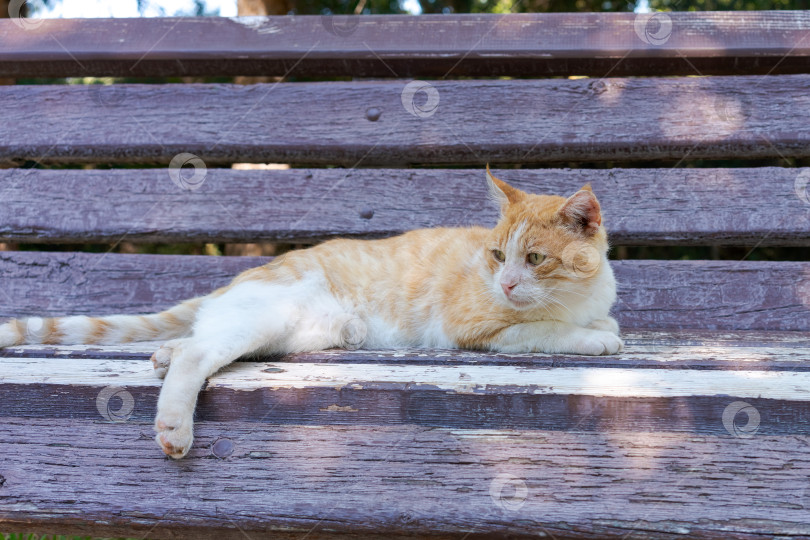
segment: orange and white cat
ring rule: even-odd
[[[268,264],[242,273],[230,285],[157,314],[140,316],[124,315],[96,318],[80,316],[46,319],[15,319],[0,326],[0,347],[28,343],[74,344],[78,343],[111,344],[149,340],[169,340],[152,357],[158,377],[165,377],[155,419],[156,440],[165,453],[174,458],[185,456],[193,442],[193,415],[198,392],[208,376],[242,356],[257,353],[290,353],[334,348],[393,348],[414,347],[467,348],[516,353],[536,352],[592,355],[615,354],[623,349],[616,321],[608,315],[617,295],[614,277],[607,259],[608,242],[598,202],[588,185],[568,198],[525,193],[492,176],[487,167],[488,190],[502,212],[495,229],[475,227],[416,230],[396,237],[378,240],[333,240],[309,249],[286,253]]]

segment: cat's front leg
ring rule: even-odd
[[[623,342],[617,335],[610,331],[580,327],[569,323],[554,321],[537,321],[512,325],[503,330],[490,345],[492,349],[501,352],[521,353],[530,352],[593,355],[607,355],[619,353],[623,348]]]
[[[617,321],[612,317],[609,316],[604,319],[600,319],[592,321],[587,327],[594,329],[608,331],[614,334],[619,335],[619,326]]]

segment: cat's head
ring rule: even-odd
[[[487,180],[490,194],[502,212],[499,221],[491,233],[483,255],[492,274],[492,289],[499,301],[514,309],[523,310],[558,304],[565,304],[575,295],[583,295],[600,275],[608,251],[607,235],[602,223],[600,204],[588,184],[569,197],[529,194],[513,187],[493,176],[487,167]]]

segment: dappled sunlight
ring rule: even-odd
[[[696,79],[687,92],[682,92],[668,96],[670,105],[660,112],[660,127],[665,136],[670,139],[697,139],[707,141],[724,139],[742,130],[745,126],[746,111],[740,99],[735,96],[717,94],[699,87]]]
[[[579,394],[601,396],[664,397],[729,395],[752,398],[768,395],[777,398],[810,401],[810,372],[750,370],[699,370],[685,369],[675,372],[653,369],[629,369],[607,368],[597,369],[571,370],[569,382],[561,375],[554,389]]]
[[[631,432],[627,431],[617,432],[606,429],[601,432],[606,445],[611,448],[612,456],[621,467],[625,479],[629,481],[640,481],[660,477],[662,466],[671,465],[671,454],[674,448],[694,437],[693,433],[685,432],[667,432],[666,437],[662,442],[662,434],[657,432]]]

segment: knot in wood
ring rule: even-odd
[[[607,85],[604,81],[598,80],[590,83],[589,88],[592,93],[596,95],[603,93],[608,90]]]

